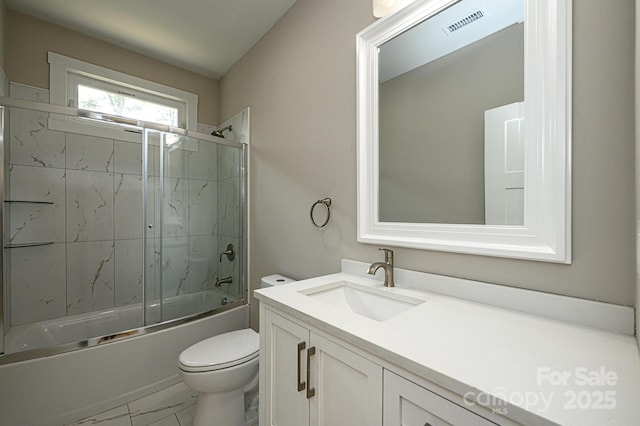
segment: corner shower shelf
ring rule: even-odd
[[[53,202],[43,201],[22,200],[4,200],[5,203],[22,203],[41,204],[46,204],[51,205],[55,204]]]
[[[55,243],[53,242],[39,242],[37,243],[31,243],[13,244],[5,245],[4,248],[7,249],[19,248],[32,247],[36,247],[40,246],[51,245]]]

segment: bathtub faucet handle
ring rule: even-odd
[[[226,248],[226,250],[221,253],[220,254],[219,258],[219,262],[222,262],[222,258],[225,254],[226,255],[228,260],[232,262],[235,258],[235,249],[233,245],[234,244],[229,243]]]

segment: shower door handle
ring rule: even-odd
[[[297,391],[300,392],[306,389],[306,382],[301,382],[301,356],[302,352],[306,347],[306,342],[302,342],[298,343],[297,350]]]

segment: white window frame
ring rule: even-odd
[[[197,114],[198,96],[192,93],[92,64],[58,54],[54,52],[48,52],[48,61],[50,65],[50,104],[77,108],[77,84],[90,79],[100,83],[100,88],[115,92],[122,91],[135,94],[137,98],[178,108],[179,122],[178,128],[193,131],[197,131]],[[52,115],[49,120],[49,128],[56,130],[130,141],[141,141],[141,135],[130,132],[130,126],[111,122],[79,119],[56,115]]]

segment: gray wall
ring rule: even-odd
[[[637,123],[640,123],[640,84],[636,84],[636,165],[640,163],[640,130]],[[636,167],[636,251],[638,243],[640,245],[640,170]],[[636,338],[638,341],[638,346],[640,346],[640,335],[638,335],[638,327],[640,327],[640,261],[636,265]],[[636,31],[636,81],[640,81],[640,31]],[[636,0],[636,28],[640,23],[640,0]]]
[[[52,51],[73,58],[190,92],[198,95],[198,122],[217,126],[219,122],[219,99],[218,95],[219,81],[155,59],[61,26],[19,13],[8,9],[6,17],[6,72],[10,81],[39,88],[49,89],[49,65],[47,59],[47,52]]]
[[[5,72],[6,68],[5,40],[6,38],[5,34],[6,30],[6,8],[4,2],[4,0],[0,0],[0,96],[7,96],[8,92],[8,83]]]
[[[300,0],[235,66],[221,81],[221,120],[225,119],[247,106],[251,107],[251,197],[250,217],[251,235],[250,284],[255,289],[262,275],[282,273],[298,279],[339,271],[341,257],[370,262],[382,259],[375,246],[359,244],[356,240],[356,120],[355,35],[373,21],[370,0]],[[573,264],[567,265],[396,248],[396,263],[398,267],[454,276],[632,306],[635,301],[635,262],[633,65],[634,61],[634,0],[603,1],[599,0],[574,0],[573,143]],[[320,230],[312,226],[308,218],[310,203],[325,196],[333,198],[332,219],[327,228]]]
[[[515,25],[432,62],[380,84],[380,221],[396,222],[485,224],[484,176],[484,110],[524,100],[524,25]]]

